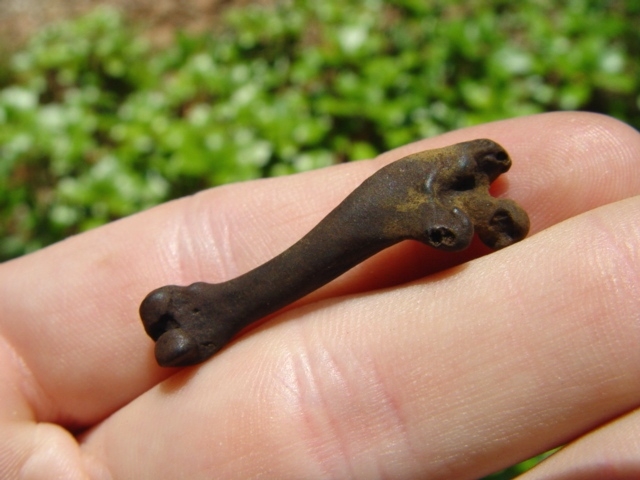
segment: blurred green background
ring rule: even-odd
[[[178,32],[164,47],[149,40],[148,31],[112,9],[100,8],[84,16],[46,27],[18,51],[5,51],[0,61],[0,260],[8,260],[72,235],[174,198],[225,183],[293,173],[371,156],[406,143],[469,125],[545,111],[576,109],[609,114],[640,129],[640,1],[574,0],[562,3],[542,0],[500,1],[459,0],[321,1],[290,0],[230,9],[206,32]],[[488,478],[511,479],[540,460],[536,458]]]
[[[468,1],[380,0],[311,2],[294,0],[227,10],[211,30],[197,34],[178,32],[169,46],[155,47],[147,41],[144,29],[134,27],[115,10],[101,8],[85,16],[40,30],[22,50],[4,57],[0,71],[0,260],[10,259],[77,233],[176,197],[224,183],[297,172],[372,156],[399,145],[468,125],[544,111],[578,109],[610,114],[639,128],[640,2],[573,0],[560,7],[554,1]]]

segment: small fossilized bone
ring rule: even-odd
[[[438,249],[450,251],[461,250],[469,246],[475,231],[485,245],[495,249],[503,248],[524,238],[529,230],[528,215],[514,201],[490,197],[489,184],[511,167],[511,160],[503,148],[491,140],[481,139],[410,155],[386,166],[367,179],[305,236],[288,249],[271,260],[241,276],[223,283],[211,284],[200,282],[185,287],[170,285],[153,290],[140,305],[140,313],[146,332],[156,341],[155,356],[160,366],[188,366],[204,361],[223,347],[231,338],[248,325],[278,310],[317,289],[381,250],[407,239],[417,240]]]

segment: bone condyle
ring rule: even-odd
[[[160,366],[185,366],[199,363],[211,357],[245,327],[307,295],[378,252],[404,240],[416,240],[441,250],[456,251],[468,248],[475,233],[489,248],[500,249],[523,239],[530,229],[527,213],[512,200],[494,198],[489,193],[489,185],[511,166],[510,156],[499,144],[487,139],[480,139],[413,154],[391,163],[368,178],[306,235],[278,256],[237,278],[218,284],[198,282],[188,286],[163,286],[149,293],[140,306],[140,315],[146,331],[155,342],[155,356]]]

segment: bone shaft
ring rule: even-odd
[[[373,228],[368,230],[358,226],[358,221],[362,214],[354,215],[347,203],[339,206],[304,237],[284,252],[262,265],[226,283],[230,296],[236,297],[234,303],[239,313],[236,319],[240,330],[257,320],[277,311],[312,292],[341,275],[359,263],[400,240],[391,240]]]

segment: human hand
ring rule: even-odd
[[[166,204],[0,266],[0,383],[0,416],[0,472],[7,478],[271,478],[477,478],[571,440],[577,441],[529,473],[524,478],[615,478],[611,472],[640,476],[640,418],[634,410],[640,406],[639,304],[640,216],[640,134],[609,118],[587,114],[563,113],[534,116],[464,129],[395,150],[372,162],[357,162],[300,175],[225,186]],[[180,370],[162,369],[155,364],[152,341],[144,334],[137,312],[140,301],[152,288],[168,283],[219,282],[234,277],[275,256],[303,235],[363,180],[386,163],[416,151],[477,138],[491,138],[505,147],[515,164],[497,183],[496,193],[515,200],[530,213],[532,238],[490,255],[477,243],[464,253],[443,253],[409,241],[384,251],[236,341],[202,366]]]

